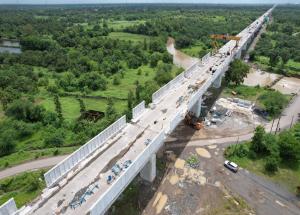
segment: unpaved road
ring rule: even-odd
[[[204,168],[204,172],[210,172],[211,179],[217,180],[219,181],[232,191],[243,197],[251,207],[253,207],[257,214],[266,215],[300,215],[300,199],[294,195],[290,193],[284,188],[272,182],[261,177],[251,173],[243,169],[239,169],[238,173],[233,173],[227,169],[223,167],[224,158],[223,157],[223,153],[216,154],[215,152],[218,148],[211,150],[209,149],[212,155],[211,159],[200,158],[200,162]],[[219,151],[222,152],[228,143],[220,147]]]
[[[233,202],[224,204],[220,199],[225,199],[231,196],[235,196],[242,197],[251,208],[259,215],[300,215],[300,199],[286,190],[286,189],[260,176],[250,173],[242,168],[237,173],[233,173],[223,166],[224,161],[223,152],[228,144],[203,146],[189,146],[192,145],[186,142],[187,146],[170,148],[169,149],[177,154],[176,162],[172,168],[168,170],[162,182],[153,197],[144,210],[143,215],[170,215],[176,214],[180,215],[201,214],[252,214],[247,207],[240,205],[246,209],[234,209],[238,203]],[[196,155],[199,161],[197,166],[191,169],[188,167],[186,162],[191,155]],[[226,189],[230,194],[220,192]],[[221,211],[229,208],[232,208],[228,211]],[[163,200],[162,195],[165,197]]]
[[[0,179],[2,179],[11,176],[27,171],[31,171],[37,169],[45,168],[50,167],[55,165],[61,161],[69,155],[61,155],[63,156],[58,156],[42,159],[32,161],[22,164],[0,171]]]

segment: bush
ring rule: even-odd
[[[263,105],[271,117],[275,117],[279,115],[282,111],[284,107],[288,104],[288,100],[284,95],[277,91],[269,91],[264,93],[257,99],[263,104]]]
[[[226,148],[225,152],[224,153],[225,157],[232,157],[237,156],[235,157],[240,157],[240,158],[248,156],[249,152],[249,148],[248,144],[235,144],[237,145],[232,145]]]
[[[48,147],[58,147],[62,146],[64,142],[64,138],[65,136],[63,132],[59,130],[55,131],[51,131],[49,132],[44,140],[44,144]]]
[[[41,121],[43,117],[45,110],[43,107],[35,105],[31,102],[27,100],[23,100],[19,99],[21,100],[15,100],[7,109],[5,113],[7,116],[12,117],[18,120],[22,120],[26,122],[34,122]]]
[[[13,136],[14,138],[14,132],[12,131],[6,131],[6,133],[1,136],[0,141],[0,157],[2,156],[12,154],[10,153],[14,152],[15,148],[16,145]]]
[[[265,170],[270,173],[273,173],[277,171],[278,169],[279,159],[275,156],[271,156],[267,157],[265,165]]]

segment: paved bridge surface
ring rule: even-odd
[[[196,115],[200,115],[202,96],[210,86],[220,87],[222,78],[227,70],[231,61],[241,57],[242,51],[246,50],[261,27],[266,17],[272,12],[273,7],[237,35],[241,37],[239,46],[235,48],[235,41],[229,41],[219,50],[218,54],[212,55],[208,54],[202,59],[159,90],[152,97],[152,102],[147,109],[143,102],[133,109],[133,122],[127,123],[124,117],[120,119],[104,133],[98,135],[76,152],[45,174],[47,188],[38,200],[16,212],[20,214],[104,214],[136,175],[140,173],[142,178],[149,181],[153,181],[156,174],[156,153],[163,144],[165,137],[172,132],[189,110]],[[122,166],[129,160],[133,161],[128,167],[123,169],[112,183],[107,184],[107,177],[112,174],[111,169],[113,165],[118,164]]]

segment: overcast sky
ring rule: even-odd
[[[268,4],[277,3],[281,4],[288,3],[295,3],[299,4],[300,0],[0,0],[0,4],[72,4],[103,3],[231,3],[229,4],[234,3],[238,4],[243,3],[256,3],[254,4],[261,3]]]

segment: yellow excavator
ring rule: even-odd
[[[227,40],[225,41],[235,40],[236,42],[236,46],[234,48],[238,47],[238,44],[241,38],[242,37],[227,35],[217,34],[213,34],[209,36],[211,37],[209,38],[213,39],[212,44],[213,49],[213,53],[217,53],[217,52],[219,48],[217,40]],[[232,53],[232,50],[231,51]]]

